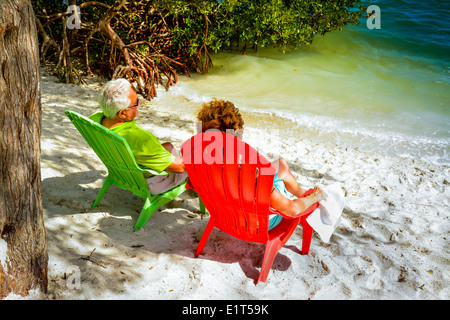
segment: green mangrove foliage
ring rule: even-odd
[[[357,24],[364,8],[349,0],[332,1],[320,0],[183,0],[123,0],[89,1],[33,0],[39,34],[41,56],[42,62],[53,61],[61,79],[67,82],[82,81],[83,74],[97,73],[107,77],[124,77],[137,84],[139,93],[150,99],[156,95],[156,87],[162,83],[167,88],[177,82],[177,74],[195,72],[206,73],[212,65],[210,53],[228,49],[239,49],[245,55],[249,49],[272,46],[284,52],[311,44],[315,36],[323,35],[333,30],[339,30],[348,24]]]

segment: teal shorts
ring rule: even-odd
[[[289,198],[289,194],[285,187],[285,185],[283,181],[279,179],[277,173],[275,173],[273,185],[281,194]],[[282,216],[278,215],[273,215],[273,216],[269,218],[269,225],[268,230],[270,230],[275,227],[281,222],[282,218]]]

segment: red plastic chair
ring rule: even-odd
[[[270,162],[249,145],[229,134],[211,130],[194,136],[185,142],[181,148],[182,155],[189,178],[187,188],[195,189],[211,216],[197,248],[196,257],[201,254],[211,232],[214,227],[242,240],[266,244],[260,275],[256,283],[265,282],[276,255],[288,240],[300,221],[303,227],[303,233],[302,254],[308,254],[313,233],[312,229],[306,221],[306,217],[317,208],[318,204],[313,205],[303,212],[301,216],[295,218],[284,216],[283,220],[272,230],[268,231],[269,214],[282,214],[270,207],[270,199],[274,176],[276,171]],[[311,193],[312,189],[304,195]]]

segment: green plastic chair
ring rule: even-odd
[[[89,145],[108,169],[108,175],[99,193],[97,198],[91,207],[96,207],[108,189],[113,184],[123,189],[133,192],[135,195],[145,199],[145,203],[133,230],[134,231],[138,230],[145,226],[151,216],[158,208],[171,201],[181,194],[186,190],[186,181],[179,185],[161,194],[150,194],[144,174],[149,173],[153,175],[165,175],[170,173],[165,171],[159,172],[149,169],[139,167],[126,140],[122,137],[114,132],[88,118],[70,110],[66,110],[65,113]],[[203,204],[200,202],[202,211]]]

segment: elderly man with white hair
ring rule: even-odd
[[[147,181],[149,188],[151,194],[160,194],[184,182],[188,178],[182,158],[180,158],[173,145],[169,142],[161,144],[153,134],[139,126],[134,120],[138,114],[138,110],[140,101],[136,93],[127,79],[117,79],[107,82],[103,87],[99,95],[99,102],[102,112],[97,112],[90,116],[90,119],[102,125],[126,139],[137,162],[140,166],[161,172],[166,170],[174,174],[151,176],[147,177]]]

